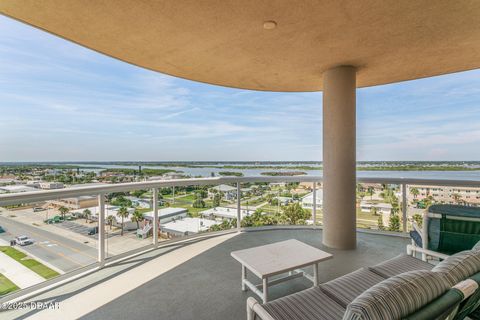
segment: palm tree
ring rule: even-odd
[[[128,217],[129,213],[127,207],[122,206],[122,207],[119,208],[116,215],[121,218],[121,234],[123,237],[124,229],[124,219]]]
[[[137,229],[139,229],[139,222],[144,220],[144,214],[138,210],[136,208],[132,216],[131,220],[137,224]]]
[[[370,200],[372,200],[374,192],[374,188],[370,186],[369,186],[367,190],[367,194],[370,196]]]
[[[58,209],[61,215],[62,215],[62,219],[65,220],[65,215],[69,212],[69,208],[62,206],[60,207],[58,208],[60,209]]]
[[[413,196],[415,200],[416,200],[416,199],[419,194],[419,190],[416,188],[414,187],[410,189],[410,192]]]
[[[113,222],[115,221],[115,217],[113,215],[109,215],[106,219],[106,220],[110,227],[110,231],[112,228]]]
[[[91,215],[91,211],[89,209],[85,209],[83,212],[84,215],[86,220],[84,221],[87,222],[90,215]]]

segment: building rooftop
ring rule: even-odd
[[[207,219],[197,218],[191,218],[187,217],[182,219],[177,220],[163,224],[161,227],[163,231],[169,231],[179,233],[198,233],[203,231],[207,231],[210,227],[219,223],[215,221]]]
[[[167,208],[163,208],[158,210],[158,214],[160,218],[164,218],[177,215],[182,213],[186,213],[189,211],[188,210],[184,208],[169,207]],[[144,213],[144,215],[149,217],[153,217],[153,211],[149,211],[149,212]]]
[[[231,219],[233,218],[237,218],[237,209],[235,208],[221,207],[217,207],[209,209],[199,212],[202,216],[210,216],[212,215],[218,217]],[[241,214],[242,218],[252,214],[256,211],[254,210],[241,209]]]

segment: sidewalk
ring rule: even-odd
[[[2,252],[0,252],[0,273],[5,276],[15,284],[22,289],[42,282],[46,280],[36,273],[24,266],[20,263]],[[0,243],[0,245],[10,245],[2,240]]]

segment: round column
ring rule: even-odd
[[[351,66],[340,66],[328,70],[324,73],[323,86],[323,220],[323,244],[332,248],[345,249],[354,249],[356,245],[356,69]]]

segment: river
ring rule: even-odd
[[[363,177],[386,178],[408,178],[431,179],[469,180],[480,180],[480,171],[357,171],[357,177]],[[199,176],[206,177],[210,177],[213,173],[217,176],[219,176],[218,172],[225,171],[243,173],[244,176],[261,176],[261,172],[272,171],[299,171],[304,172],[308,175],[322,176],[322,170],[272,169],[271,168],[265,169],[254,168],[250,169],[233,169],[202,167],[188,167],[152,166],[142,165],[142,169],[169,169],[182,172],[193,177]],[[93,164],[77,164],[71,164],[82,168],[82,170],[98,172],[105,169],[114,168],[125,168],[138,169],[137,165],[123,165],[101,164],[97,163]]]

